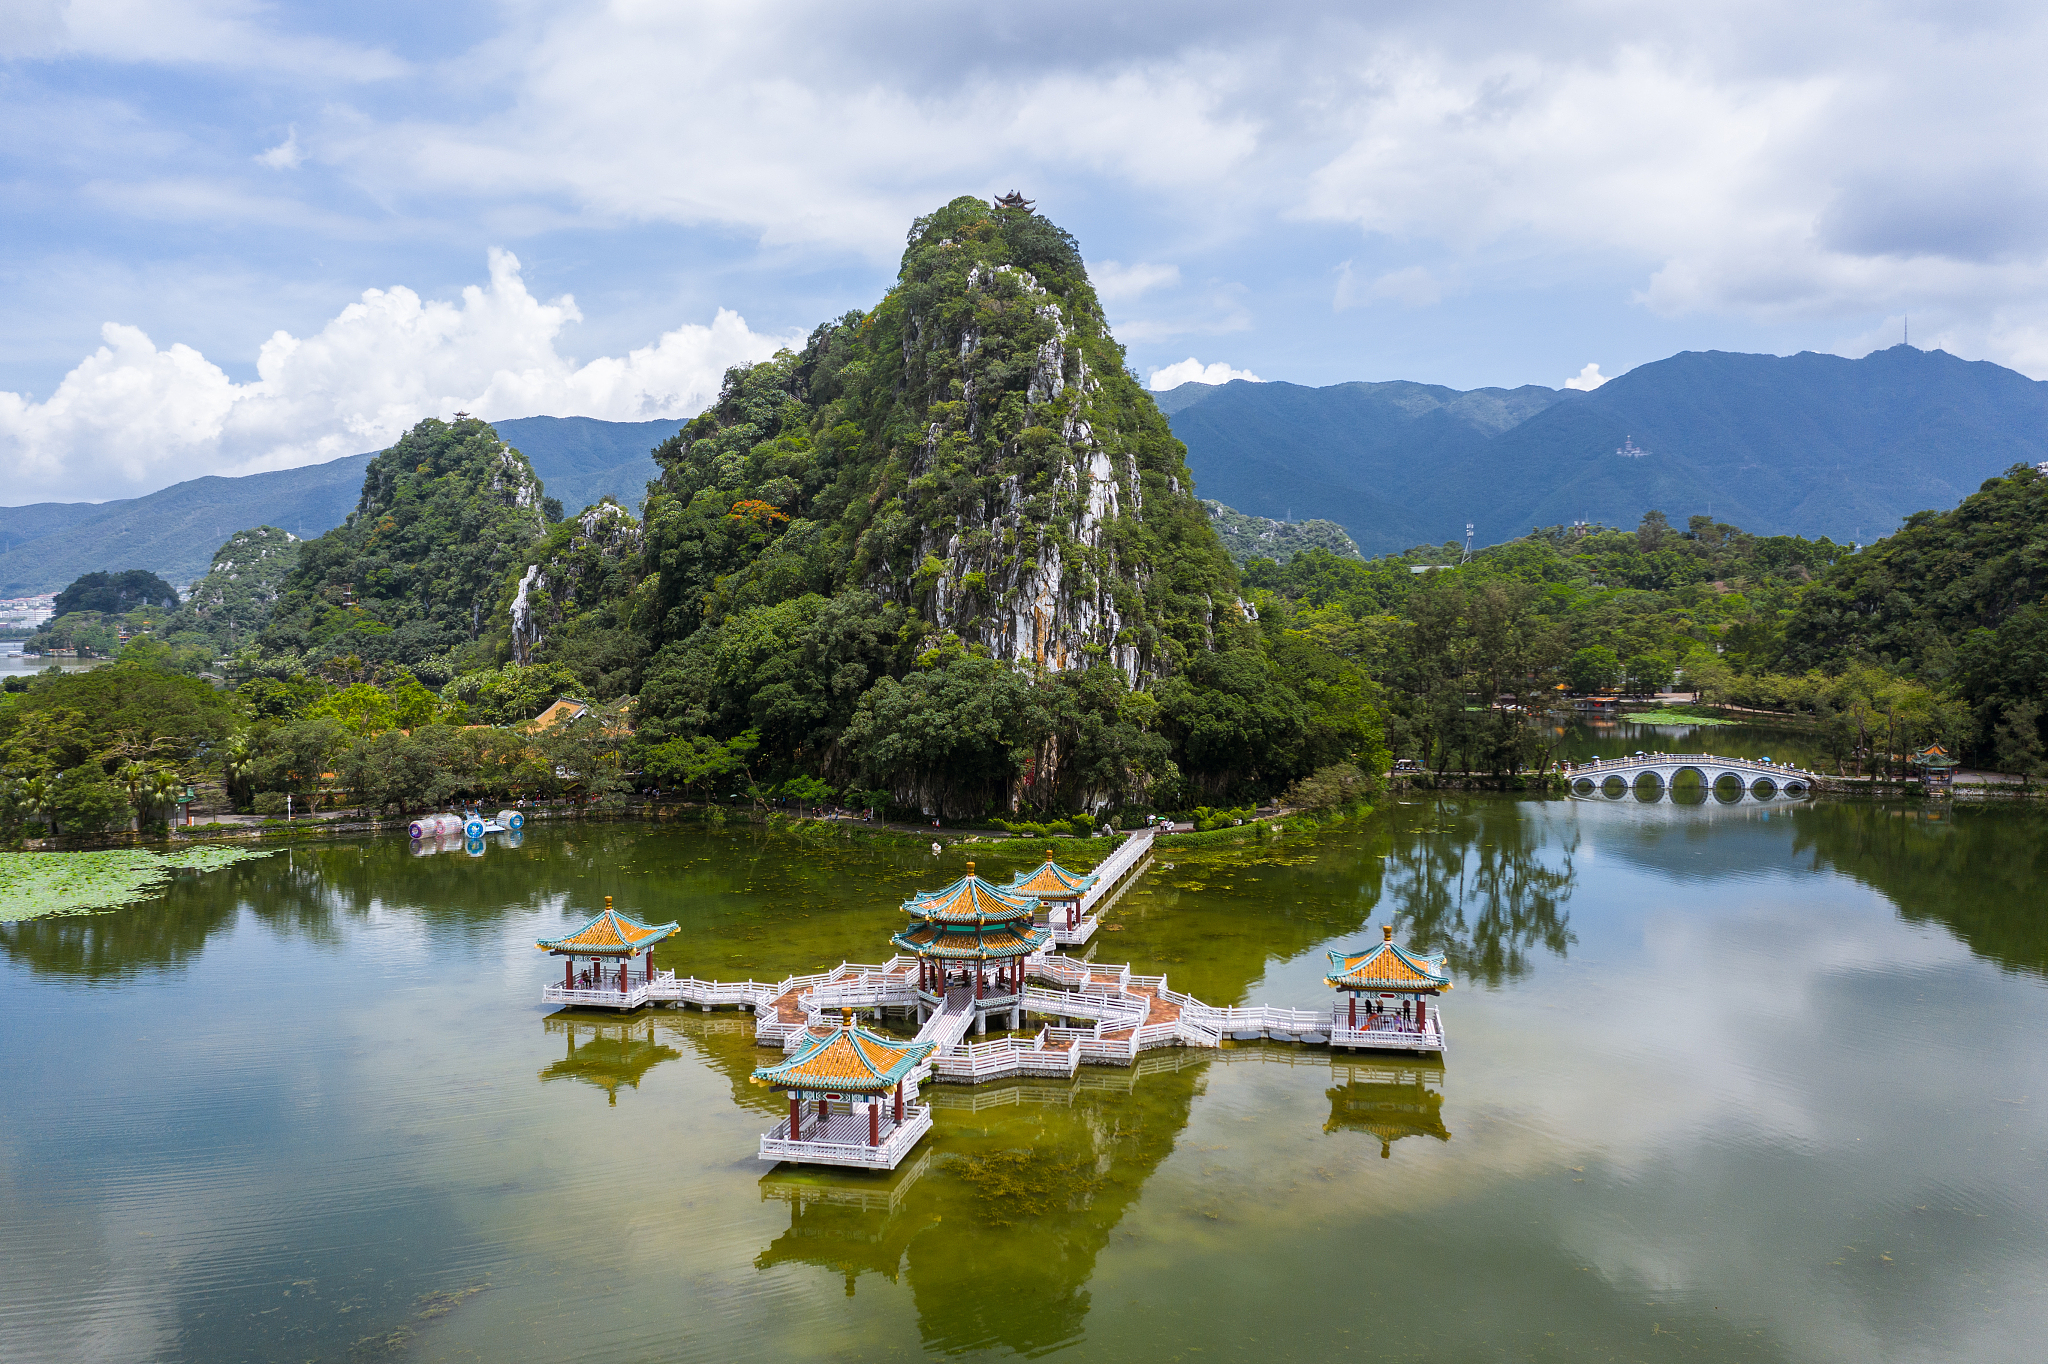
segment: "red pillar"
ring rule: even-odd
[[[874,1099],[869,1106],[869,1139],[869,1146],[875,1147],[880,1145],[880,1104],[879,1099]]]
[[[800,1139],[801,1108],[800,1092],[792,1090],[790,1094],[790,1140]]]
[[[1418,996],[1416,1003],[1416,1022],[1419,1031],[1425,1029],[1426,1023],[1426,1002]]]
[[[983,986],[985,971],[984,964],[977,962],[975,969],[975,998],[979,1001],[983,996]]]
[[[818,1118],[822,1124],[829,1116],[829,1098],[821,1095],[817,1102]]]
[[[1349,1008],[1349,1027],[1355,1031],[1357,1027],[1357,994],[1348,992]]]
[[[898,1080],[895,1088],[894,1117],[896,1123],[901,1124],[904,1118],[904,1098],[902,1081]]]
[[[574,989],[574,976],[573,959],[565,959],[564,967],[565,971],[565,989]]]
[[[627,977],[628,967],[626,961],[622,960],[619,969],[619,990],[623,994],[628,993],[628,981]]]
[[[651,985],[655,977],[655,967],[650,948],[650,951],[646,963],[646,970],[645,974],[647,983]]]

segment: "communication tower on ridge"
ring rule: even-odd
[[[1472,543],[1474,531],[1474,523],[1467,523],[1464,551],[1460,563],[1468,563],[1472,558]]]
[[[1651,453],[1645,449],[1635,446],[1631,435],[1626,437],[1624,445],[1616,450],[1617,455],[1633,458],[1643,457]]]

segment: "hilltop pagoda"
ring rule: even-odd
[[[999,1008],[1010,1011],[1012,1028],[1021,1021],[1025,959],[1051,942],[1051,929],[1033,923],[1040,899],[997,886],[979,877],[970,861],[965,877],[934,893],[917,895],[901,906],[914,922],[891,938],[897,948],[918,957],[920,1010],[942,1007],[950,990],[971,988],[977,1031],[986,1033],[986,1013]]]
[[[676,921],[658,925],[646,924],[613,910],[611,896],[606,897],[604,911],[580,928],[558,939],[537,941],[536,948],[565,958],[563,985],[546,990],[543,1002],[629,1009],[646,1004],[657,981],[652,947],[680,930]],[[631,979],[630,964],[644,953],[646,958],[644,979],[636,983]],[[579,973],[576,959],[590,958],[590,965]]]
[[[1443,1053],[1441,1019],[1432,1017],[1426,1001],[1452,988],[1441,955],[1423,956],[1394,944],[1392,925],[1386,925],[1383,941],[1362,952],[1329,952],[1330,970],[1325,982],[1346,995],[1348,1002],[1333,1009],[1330,1042],[1333,1047],[1416,1050]]]
[[[1036,897],[1048,912],[1048,919],[1063,918],[1065,927],[1071,929],[1077,923],[1082,899],[1098,882],[1095,874],[1069,872],[1053,860],[1054,849],[1048,848],[1046,860],[1036,868],[1018,873],[1003,890],[1008,895]]]
[[[754,1070],[751,1083],[784,1090],[789,1096],[789,1118],[761,1138],[760,1159],[840,1165],[874,1169],[893,1169],[932,1124],[929,1107],[906,1102],[905,1083],[936,1047],[932,1042],[899,1042],[857,1026],[849,1008],[827,1036],[808,1038],[786,1061]],[[806,1101],[815,1099],[815,1116],[809,1129],[804,1128]],[[845,1105],[843,1112],[834,1112],[835,1100]]]

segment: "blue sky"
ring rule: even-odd
[[[909,219],[957,194],[1021,190],[1079,238],[1136,369],[1305,382],[1405,378],[1457,386],[1562,384],[1592,363],[1607,377],[1683,349],[1862,352],[1896,340],[1909,313],[1915,342],[2048,375],[2048,180],[2040,147],[2044,11],[2009,3],[1385,4],[818,4],[263,4],[253,0],[4,0],[0,61],[6,225],[0,275],[0,504],[129,496],[205,472],[241,473],[376,449],[425,414],[680,416],[702,407],[725,365],[763,356],[826,317],[871,304],[888,284]]]

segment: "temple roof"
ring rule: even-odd
[[[805,1042],[790,1058],[777,1065],[756,1068],[752,1077],[754,1084],[815,1091],[878,1093],[889,1091],[931,1053],[937,1044],[929,1042],[896,1042],[850,1023],[841,1023],[826,1037]]]
[[[904,950],[925,957],[956,960],[986,960],[1030,955],[1046,946],[1051,938],[1051,928],[1013,920],[981,926],[964,926],[933,922],[914,924],[892,937],[892,943]]]
[[[916,894],[902,905],[903,910],[918,919],[953,924],[991,924],[1029,918],[1038,908],[1037,897],[998,887],[976,875],[974,863],[969,862],[965,877],[936,892]]]
[[[1940,744],[1934,744],[1912,754],[1909,759],[1914,765],[1936,768],[1946,768],[1958,766],[1957,762]]]
[[[576,931],[558,939],[537,941],[536,948],[564,955],[634,955],[678,931],[679,925],[673,921],[660,925],[648,925],[615,911],[608,906],[604,911]]]
[[[1095,874],[1069,872],[1054,862],[1050,848],[1046,861],[1034,869],[1018,873],[1003,890],[1010,895],[1031,895],[1046,899],[1061,900],[1078,899],[1096,883]]]
[[[1432,993],[1452,987],[1441,956],[1426,957],[1410,952],[1392,942],[1392,926],[1384,926],[1385,940],[1365,952],[1332,952],[1327,954],[1332,968],[1325,981],[1334,988],[1420,993]]]

